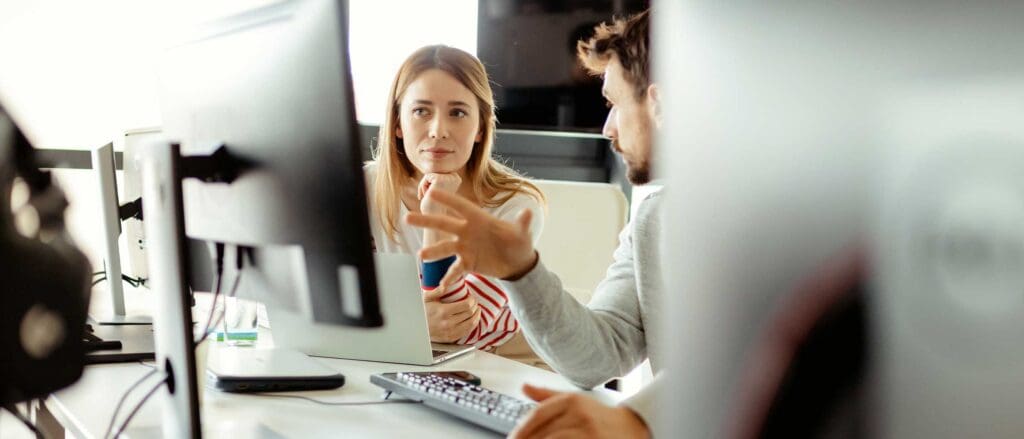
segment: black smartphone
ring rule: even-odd
[[[481,385],[481,379],[477,376],[467,371],[426,371],[422,372],[406,372],[406,374],[424,376],[431,376],[431,375],[443,377],[448,377],[466,382],[477,386]]]

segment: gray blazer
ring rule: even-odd
[[[663,284],[659,259],[660,210],[661,198],[659,190],[642,201],[635,216],[619,235],[620,244],[614,253],[614,260],[588,305],[584,306],[563,289],[561,280],[543,266],[543,255],[535,268],[519,280],[502,282],[502,286],[509,294],[511,309],[521,325],[526,339],[542,359],[576,385],[588,389],[601,384],[612,378],[625,375],[649,357],[654,371],[659,372],[665,353],[648,347],[666,343],[657,312],[662,308]],[[663,379],[660,375],[652,383],[624,403],[640,415],[652,430],[657,424],[654,419],[658,384]]]

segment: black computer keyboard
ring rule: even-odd
[[[525,414],[537,405],[536,404],[486,389],[476,385],[440,373],[426,372],[402,372],[398,373],[386,373],[371,375],[370,382],[403,397],[422,402],[427,406],[444,412],[503,434],[508,434]]]

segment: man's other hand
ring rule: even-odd
[[[517,427],[509,436],[514,439],[555,438],[650,438],[650,433],[645,423],[635,412],[625,407],[610,407],[584,395],[567,392],[558,392],[525,384],[522,391],[532,399],[540,403]]]

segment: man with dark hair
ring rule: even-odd
[[[427,196],[456,212],[459,216],[409,214],[408,224],[444,231],[456,238],[420,250],[420,257],[427,261],[457,254],[459,269],[500,278],[529,344],[548,364],[578,386],[588,389],[629,372],[650,356],[652,367],[657,371],[661,363],[661,345],[667,341],[658,315],[664,292],[659,261],[660,195],[656,192],[643,200],[630,224],[621,232],[613,263],[587,306],[581,305],[563,289],[557,276],[546,269],[528,234],[531,212],[523,211],[514,223],[500,221],[459,196],[432,190]],[[579,59],[593,74],[603,76],[602,92],[610,110],[603,131],[628,167],[627,176],[633,184],[648,184],[654,131],[661,125],[658,88],[650,79],[649,12],[597,26],[593,37],[577,45]],[[618,407],[610,407],[582,395],[524,386],[524,393],[541,403],[514,431],[512,437],[649,437],[653,428],[658,379]],[[455,269],[445,276],[460,276]]]
[[[591,73],[604,78],[603,94],[609,108],[609,113],[602,133],[611,140],[613,149],[622,156],[627,165],[627,179],[636,186],[650,182],[650,165],[651,147],[658,110],[657,87],[652,85],[650,73],[649,22],[649,10],[631,17],[597,25],[593,38],[578,42],[577,49],[579,60]]]

